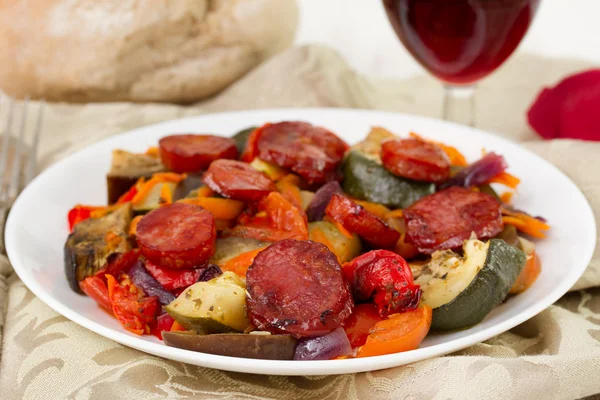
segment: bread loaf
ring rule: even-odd
[[[0,0],[0,89],[15,97],[44,98],[51,101],[85,102],[106,101],[167,102],[190,103],[215,94],[237,79],[266,58],[292,43],[297,23],[297,6],[293,0]]]

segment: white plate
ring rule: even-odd
[[[491,338],[531,318],[559,299],[579,278],[589,263],[594,249],[596,232],[593,213],[582,193],[562,172],[536,155],[502,138],[473,129],[432,119],[384,112],[328,109],[284,109],[226,113],[176,120],[139,129],[103,140],[57,163],[38,176],[24,191],[15,204],[7,222],[6,239],[8,254],[18,275],[34,294],[55,310],[75,322],[107,338],[151,354],[196,365],[233,371],[277,375],[316,375],[349,373],[393,367],[449,353]],[[400,135],[407,135],[409,131],[456,146],[472,161],[480,158],[482,148],[495,151],[505,156],[510,167],[509,171],[521,178],[522,184],[514,199],[516,206],[547,218],[552,227],[547,239],[537,244],[543,267],[541,275],[529,290],[498,307],[480,324],[468,330],[428,336],[418,350],[369,358],[323,361],[276,361],[235,358],[211,355],[167,347],[152,336],[140,337],[126,332],[117,321],[99,309],[91,299],[76,294],[68,287],[63,270],[63,246],[68,233],[66,217],[68,211],[75,203],[104,204],[106,199],[105,174],[109,168],[111,152],[115,147],[142,152],[164,135],[185,132],[213,133],[227,136],[247,126],[282,120],[303,120],[327,127],[351,143],[361,140],[373,125],[383,126]]]

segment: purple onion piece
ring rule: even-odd
[[[342,327],[337,329],[323,336],[300,339],[297,345],[294,356],[294,360],[329,360],[341,356],[347,356],[352,354],[352,348],[345,332]]]
[[[452,186],[466,187],[465,188],[482,185],[486,183],[492,178],[505,171],[508,166],[503,156],[493,153],[488,153],[481,159],[459,171],[456,175],[439,185],[439,189],[445,189]]]
[[[504,208],[512,212],[525,214],[526,215],[536,219],[540,221],[541,222],[546,223],[548,222],[547,219],[542,216],[534,216],[520,209],[514,208],[513,206],[507,205],[503,205]]]
[[[199,277],[197,281],[198,282],[204,282],[209,281],[215,278],[220,276],[223,273],[221,269],[217,265],[213,264],[209,264],[202,272]]]
[[[137,261],[130,269],[128,273],[135,286],[141,288],[148,297],[156,296],[160,304],[165,305],[170,303],[175,300],[175,296],[169,292],[157,281],[148,273],[143,264],[142,261]]]
[[[325,215],[325,210],[331,199],[334,194],[342,194],[343,192],[339,182],[335,181],[330,181],[317,190],[313,198],[307,207],[306,214],[309,222],[319,221],[322,220]]]

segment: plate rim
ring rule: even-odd
[[[459,338],[411,351],[380,356],[356,359],[313,361],[306,362],[271,360],[260,360],[214,355],[169,347],[163,344],[145,341],[125,331],[120,332],[105,326],[65,306],[46,291],[32,278],[23,264],[11,262],[14,270],[22,281],[38,298],[55,311],[81,326],[91,331],[123,345],[164,358],[205,367],[231,371],[259,374],[295,376],[310,375],[332,375],[370,371],[399,366],[427,359],[433,356],[441,356],[460,350],[498,335],[532,318],[553,304],[565,294],[582,275],[589,265],[595,249],[596,239],[596,222],[592,208],[584,194],[570,178],[556,166],[517,142],[484,130],[424,116],[388,111],[342,108],[271,108],[267,109],[245,110],[202,114],[169,120],[139,127],[107,137],[87,145],[50,165],[35,178],[23,191],[13,205],[13,210],[19,210],[25,194],[54,170],[92,148],[123,137],[139,135],[145,130],[160,130],[165,126],[210,118],[238,118],[242,120],[246,115],[265,114],[330,113],[335,114],[358,113],[370,116],[376,119],[378,115],[422,121],[474,132],[484,139],[491,136],[496,140],[510,146],[516,146],[564,178],[581,198],[586,206],[585,212],[591,216],[588,226],[591,235],[586,246],[587,252],[581,259],[585,261],[576,273],[572,273],[543,298],[530,306],[525,310],[487,329]],[[17,242],[10,233],[18,229],[15,213],[11,212],[6,222],[5,235],[6,248],[9,259],[17,259]],[[401,354],[402,361],[395,360]]]

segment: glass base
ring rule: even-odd
[[[443,118],[446,120],[469,126],[475,126],[475,104],[474,102],[475,86],[459,86],[445,85],[444,88]]]

